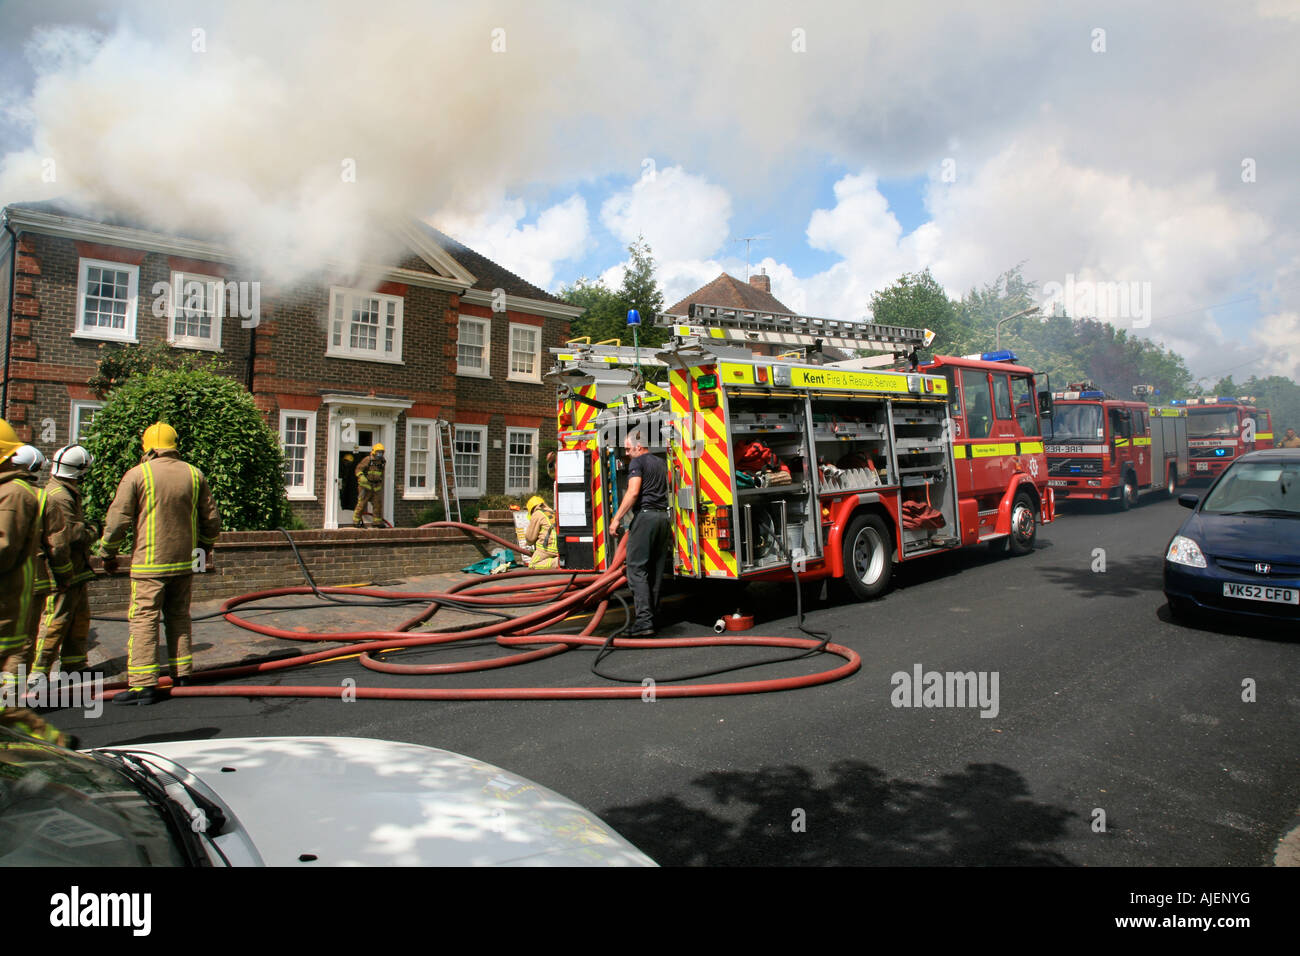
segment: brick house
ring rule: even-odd
[[[452,422],[456,483],[462,499],[531,492],[539,486],[539,457],[553,436],[554,392],[540,380],[551,348],[562,345],[580,311],[429,226],[412,221],[396,227],[405,251],[393,261],[364,267],[365,281],[329,275],[279,288],[240,272],[234,255],[219,243],[158,233],[129,223],[83,216],[53,201],[8,205],[0,237],[0,288],[3,304],[3,394],[0,415],[47,454],[76,437],[101,404],[86,385],[104,345],[167,341],[175,348],[219,353],[279,434],[287,455],[286,486],[293,509],[310,527],[350,525],[355,493],[354,463],[378,441],[388,450],[383,514],[396,524],[409,524],[436,499],[435,450],[438,420]]]

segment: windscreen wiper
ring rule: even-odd
[[[93,751],[90,756],[127,777],[141,793],[149,803],[159,810],[172,833],[175,842],[180,845],[190,865],[199,867],[212,866],[212,862],[199,839],[199,834],[193,829],[191,817],[179,803],[170,795],[154,770],[141,761],[128,759],[129,755],[119,751],[107,752]]]

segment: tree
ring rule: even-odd
[[[956,313],[953,306],[943,289],[927,268],[921,273],[903,275],[893,285],[873,293],[869,305],[874,323],[932,330],[936,333],[934,345],[936,350],[945,353],[952,351],[951,344],[960,337]]]
[[[284,459],[276,433],[270,428],[248,392],[238,382],[205,368],[139,370],[108,392],[105,405],[97,411],[81,442],[95,457],[94,466],[83,480],[86,514],[93,520],[103,520],[122,475],[141,460],[141,437],[148,426],[162,420],[177,429],[180,456],[204,472],[221,513],[223,530],[267,530],[286,525],[292,519],[284,488]]]
[[[560,295],[565,301],[585,309],[585,313],[570,324],[573,337],[590,336],[593,342],[619,338],[624,344],[631,344],[632,333],[627,324],[627,311],[635,308],[642,317],[643,324],[637,334],[639,343],[650,348],[667,342],[668,330],[655,327],[651,319],[664,308],[663,296],[654,273],[654,261],[649,246],[641,236],[627,247],[630,255],[629,265],[624,267],[623,279],[618,291],[611,291],[602,280],[578,279],[574,286],[562,288]]]

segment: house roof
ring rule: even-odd
[[[440,247],[455,263],[425,263],[423,254],[418,262],[413,262],[414,256],[407,255],[393,265],[418,266],[419,270],[435,274],[446,270],[448,265],[460,265],[460,270],[453,269],[453,278],[474,279],[471,289],[490,294],[501,288],[510,297],[561,306],[578,314],[581,310],[570,306],[561,299],[535,286],[497,263],[423,222],[413,221],[415,232]],[[21,210],[36,214],[83,221],[117,229],[132,230],[159,236],[166,235],[151,224],[77,205],[61,200],[10,203],[5,209]],[[188,230],[186,235],[174,237],[222,246],[227,244],[222,238]],[[426,247],[425,253],[434,252]]]
[[[792,313],[790,309],[771,294],[738,279],[724,272],[707,284],[684,298],[665,311],[669,314],[686,315],[690,304],[699,304],[767,312]]]

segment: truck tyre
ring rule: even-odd
[[[1129,511],[1137,501],[1138,491],[1136,479],[1132,472],[1126,471],[1122,480],[1118,507],[1120,511]]]
[[[1031,495],[1023,490],[1016,493],[1011,514],[1011,532],[1007,540],[1010,553],[1017,556],[1031,553],[1034,548],[1038,518],[1038,510]]]
[[[884,521],[875,514],[860,514],[851,522],[842,539],[844,571],[844,579],[853,596],[859,600],[869,600],[877,597],[887,589],[892,572],[893,557],[892,550],[892,539]]]

